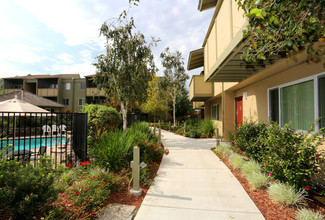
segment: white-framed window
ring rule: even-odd
[[[287,123],[291,123],[291,126],[296,130],[306,131],[310,129],[311,125],[318,119],[320,120],[315,129],[316,131],[325,126],[325,73],[316,75],[280,85],[276,87],[268,89],[268,114],[271,120],[278,122],[282,128]]]
[[[84,98],[80,98],[79,100],[78,98],[78,105],[80,106],[84,106],[85,104],[85,99]]]
[[[62,104],[66,106],[69,106],[69,99],[62,99]]]
[[[71,88],[71,83],[63,83],[63,89],[66,90],[70,90]]]
[[[219,104],[214,104],[216,105],[212,105],[211,108],[211,119],[214,120],[219,120]]]

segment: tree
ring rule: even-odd
[[[102,54],[97,57],[98,63],[94,64],[97,70],[94,79],[95,83],[100,84],[108,96],[113,96],[120,105],[123,119],[123,129],[127,129],[127,113],[130,103],[139,102],[144,101],[146,94],[146,90],[154,72],[156,72],[156,68],[154,62],[154,58],[151,49],[157,42],[153,37],[151,43],[147,44],[144,36],[141,32],[134,33],[134,20],[132,16],[129,21],[126,11],[123,11],[119,17],[110,23],[105,22],[101,27],[100,34],[106,38],[106,54]]]
[[[325,25],[324,14],[325,0],[270,0],[236,0],[239,6],[244,10],[245,14],[249,19],[249,24],[244,32],[244,37],[248,37],[250,44],[245,55],[246,62],[255,62],[258,60],[264,60],[268,57],[285,53],[288,55],[292,51],[298,51],[307,46],[307,52],[319,54],[319,51],[314,49],[313,46],[316,41],[320,39],[324,40],[325,34]]]
[[[191,104],[189,100],[189,93],[187,89],[185,88],[180,91],[176,100],[176,109],[175,116],[178,117],[182,117],[187,114],[191,111]]]
[[[87,104],[82,108],[81,112],[85,113],[89,113],[88,114],[89,134],[92,136],[96,143],[98,138],[104,136],[107,132],[111,131],[115,131],[118,129],[122,122],[122,118],[119,112],[114,108],[96,104]]]
[[[150,82],[147,90],[147,99],[145,103],[141,106],[144,112],[152,113],[154,116],[154,123],[156,123],[156,114],[166,111],[167,111],[168,107],[165,99],[164,98],[162,93],[159,87],[159,78],[158,80],[157,76],[154,76]]]
[[[190,77],[186,74],[184,66],[184,62],[180,51],[176,51],[175,53],[172,53],[169,48],[168,46],[161,54],[160,56],[162,59],[162,64],[165,69],[164,72],[164,78],[163,83],[165,90],[169,95],[173,103],[173,123],[175,127],[176,125],[176,100],[179,93],[185,86],[186,81]]]

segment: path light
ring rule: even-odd
[[[132,169],[132,171],[133,187],[130,191],[131,194],[137,196],[141,196],[142,192],[142,190],[139,186],[140,167],[139,163],[140,161],[140,148],[137,146],[136,145],[133,149],[133,160],[130,165]]]
[[[145,162],[141,162],[139,166],[140,166],[141,169],[145,168],[147,165]]]

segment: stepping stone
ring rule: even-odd
[[[102,212],[98,215],[97,220],[131,220],[136,207],[134,206],[118,204],[113,204],[104,208]]]

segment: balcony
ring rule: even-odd
[[[204,109],[204,102],[193,102],[193,109]]]
[[[42,88],[37,90],[37,95],[41,96],[45,96],[49,97],[58,96],[58,89],[56,88]]]
[[[204,82],[204,76],[202,75],[193,75],[190,84],[190,101],[194,102],[201,101],[201,102],[213,97],[214,93],[214,84],[210,82]]]
[[[86,96],[105,96],[105,92],[104,90],[100,90],[96,88],[87,88],[86,91]]]

